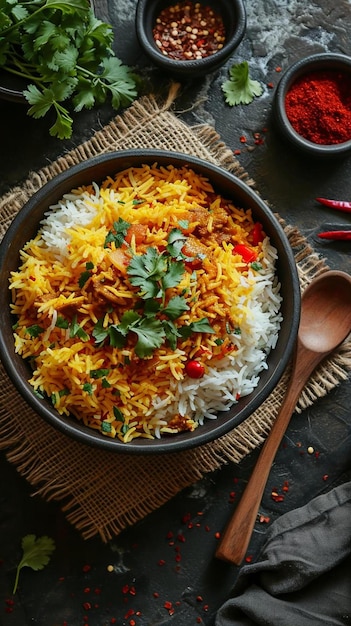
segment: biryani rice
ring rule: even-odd
[[[36,392],[47,396],[60,414],[75,416],[87,426],[128,443],[137,437],[151,438],[196,428],[206,419],[216,419],[218,411],[226,411],[257,386],[261,371],[267,368],[267,354],[275,347],[282,318],[280,288],[275,269],[277,253],[259,224],[254,223],[250,210],[244,211],[215,192],[209,181],[189,168],[161,167],[156,164],[127,169],[105,180],[100,187],[95,183],[66,195],[46,213],[37,236],[26,244],[21,252],[21,267],[11,275],[12,311],[18,318],[14,332],[16,351],[32,362],[33,372],[30,382]],[[117,328],[121,339],[123,313],[139,315],[139,338],[145,317],[150,323],[151,317],[147,310],[153,300],[158,328],[173,329],[177,339],[154,340],[159,344],[139,355],[133,325],[129,326],[122,345],[114,346],[106,340],[97,342],[95,331],[108,333]],[[132,264],[144,261],[144,274],[150,249],[159,263],[168,263],[168,273],[175,265],[182,270],[177,281],[153,298],[133,283]],[[186,374],[189,360],[200,362],[204,369],[203,377],[195,379]],[[184,246],[169,260],[170,238]],[[202,320],[208,332],[196,331],[179,335],[184,329],[193,328]],[[177,315],[165,312],[169,302],[183,305]],[[126,229],[119,241],[116,225]],[[246,259],[247,250],[252,253],[254,261]]]

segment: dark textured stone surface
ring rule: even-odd
[[[239,499],[257,456],[256,451],[236,467],[228,466],[202,480],[108,544],[103,546],[99,539],[84,541],[68,523],[58,505],[39,499],[1,454],[0,461],[0,624],[7,626],[104,626],[113,623],[125,626],[134,618],[136,626],[175,624],[179,626],[196,626],[198,616],[206,626],[213,626],[216,610],[228,596],[239,569],[214,559],[216,533],[221,531]],[[290,151],[276,133],[271,120],[272,97],[280,74],[277,70],[308,54],[324,51],[351,53],[350,37],[351,17],[350,3],[345,0],[312,2],[305,0],[247,0],[248,23],[246,36],[229,63],[218,72],[203,79],[184,82],[174,108],[190,124],[206,122],[214,125],[224,142],[234,150],[241,149],[239,160],[255,181],[260,194],[290,223],[297,225],[333,268],[351,271],[350,243],[320,243],[315,235],[323,224],[350,223],[349,216],[316,206],[316,195],[350,200],[351,158],[328,162],[313,161]],[[294,416],[274,463],[261,506],[261,512],[272,520],[284,512],[304,504],[314,496],[345,480],[350,480],[351,426],[351,391],[349,380],[301,415]],[[29,119],[24,106],[0,101],[0,193],[25,179],[30,170],[38,169],[91,136],[92,132],[108,122],[114,114],[109,105],[78,115],[72,140],[63,143],[48,136],[49,122]],[[143,69],[157,91],[166,93],[170,79],[151,66],[141,52],[136,41],[133,19],[136,0],[95,0],[96,14],[114,25],[116,37],[116,52],[124,62]],[[6,613],[6,599],[10,597],[17,563],[20,557],[20,538],[29,532],[54,536],[57,547],[49,566],[40,572],[23,570],[13,612]],[[248,106],[229,108],[224,101],[220,86],[227,77],[230,63],[249,60],[252,77],[263,82],[264,95]],[[249,551],[253,558],[257,557],[265,537],[266,524],[256,524]],[[287,480],[290,487],[282,503],[271,500],[272,488],[280,489]],[[175,611],[172,617],[164,606],[165,601],[172,602]],[[255,145],[254,133],[262,133],[264,143]],[[319,454],[307,454],[309,445]],[[141,614],[128,616],[130,608]],[[240,142],[241,135],[247,138],[246,145]],[[183,519],[188,513],[192,526]],[[178,549],[182,561],[175,562]],[[107,565],[113,565],[113,572],[107,572]]]

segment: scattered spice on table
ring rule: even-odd
[[[298,134],[313,143],[326,145],[342,143],[351,139],[351,74],[331,69],[314,71],[306,74],[297,79],[291,86],[286,95],[285,106],[287,116],[291,124]]]
[[[224,23],[221,15],[211,7],[198,2],[182,1],[163,9],[157,18],[153,31],[154,41],[162,54],[176,60],[198,60],[214,54],[223,48],[226,36]]]

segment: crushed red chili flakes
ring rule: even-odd
[[[198,60],[214,54],[222,48],[226,38],[224,22],[220,14],[209,6],[189,0],[176,3],[163,9],[157,17],[153,30],[153,35],[156,45],[162,54],[174,60]]]

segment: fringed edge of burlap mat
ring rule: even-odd
[[[7,458],[36,490],[35,494],[49,500],[59,501],[67,518],[81,533],[85,539],[99,534],[103,541],[107,541],[163,504],[181,490],[229,462],[238,463],[250,452],[262,444],[274,421],[285,392],[289,368],[266,402],[240,426],[220,439],[199,448],[175,454],[142,457],[116,454],[91,448],[70,439],[46,424],[29,408],[16,391],[1,366],[0,371],[0,448],[6,450]],[[118,116],[89,140],[37,172],[31,173],[26,181],[8,192],[0,201],[0,235],[3,235],[14,216],[33,193],[54,176],[75,164],[102,153],[117,150],[144,147],[181,152],[197,156],[225,168],[252,186],[253,182],[213,128],[205,124],[189,127],[169,110],[176,97],[178,86],[173,85],[166,101],[160,104],[152,95],[136,101],[123,115]],[[335,355],[317,370],[302,393],[297,408],[298,412],[309,406],[347,378],[351,367],[351,341],[344,343]],[[312,278],[328,269],[326,263],[312,249],[298,230],[281,221],[295,255],[302,291]]]

